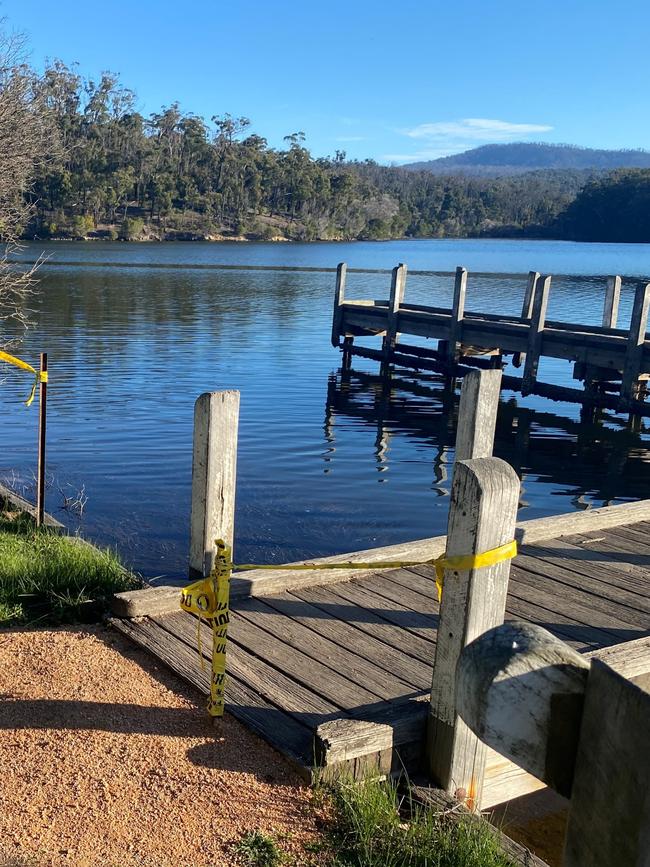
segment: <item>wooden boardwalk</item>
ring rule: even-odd
[[[227,709],[297,764],[307,775],[314,764],[314,736],[318,726],[333,719],[348,718],[382,722],[405,713],[407,722],[399,759],[407,765],[421,756],[437,630],[439,608],[431,565],[359,575],[324,585],[309,583],[274,592],[272,582],[258,595],[233,600],[229,639]],[[506,617],[540,624],[582,653],[600,653],[616,668],[619,645],[650,636],[650,520],[571,534],[572,527],[580,529],[581,516],[562,516],[568,534],[522,545],[511,569]],[[211,634],[207,626],[202,626],[205,664],[202,669],[197,650],[197,619],[181,612],[113,620],[113,624],[206,694],[209,690]],[[534,781],[494,753],[485,778],[484,807],[536,787]],[[630,646],[620,655],[629,677],[649,671],[650,639]]]
[[[489,807],[542,787],[542,783],[487,747],[462,722],[456,709],[456,666],[467,644],[508,619],[538,624],[581,653],[596,655],[629,679],[650,674],[650,499],[515,523],[521,482],[511,466],[492,455],[501,376],[500,370],[471,371],[464,380],[460,399],[447,535],[300,563],[298,568],[251,569],[230,580],[231,618],[228,636],[226,707],[278,749],[310,779],[314,768],[327,776],[345,772],[355,777],[426,772],[445,792],[467,806]],[[219,538],[233,540],[237,393],[220,392],[199,397],[195,409],[191,566],[200,575],[210,573]],[[206,624],[179,610],[179,588],[162,587],[117,594],[114,625],[204,692],[210,692],[212,633]],[[444,576],[443,606],[439,607],[432,563],[441,559]],[[222,701],[221,681],[214,678],[211,700]],[[496,562],[483,560],[499,552]]]

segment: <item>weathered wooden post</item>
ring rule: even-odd
[[[343,316],[343,305],[345,298],[345,289],[347,270],[347,263],[339,263],[337,267],[333,314],[331,341],[333,347],[338,348]]]
[[[528,344],[524,367],[522,387],[522,395],[528,395],[533,390],[537,377],[543,332],[545,327],[545,322],[552,276],[541,276],[537,279],[534,294],[533,312],[529,328]]]
[[[636,289],[629,332],[627,340],[625,361],[620,392],[619,408],[623,410],[629,408],[630,403],[637,393],[646,335],[648,315],[650,304],[650,284],[640,283]]]
[[[430,773],[446,791],[465,801],[472,808],[480,806],[487,751],[456,713],[456,666],[462,649],[478,635],[503,621],[510,568],[510,560],[503,560],[492,565],[445,571],[433,676],[427,746],[427,756]],[[500,459],[487,457],[455,462],[448,527],[446,556],[477,555],[505,545],[513,540],[520,485],[517,475],[509,465]]]
[[[467,280],[468,271],[462,267],[457,267],[455,275],[454,291],[450,322],[447,350],[449,363],[454,366],[458,359],[458,340],[464,315]]]
[[[455,460],[464,460],[492,456],[495,430],[502,375],[502,371],[497,369],[489,370],[473,370],[464,377],[459,404],[457,431],[455,449]]]
[[[526,289],[522,306],[521,320],[530,322],[533,312],[536,286],[540,276],[539,272],[533,271],[529,271]],[[519,352],[513,355],[513,366],[520,368],[525,359],[525,353]]]
[[[619,275],[607,277],[607,282],[603,313],[602,323],[603,327],[615,328],[617,323],[620,298],[621,284],[621,277]]]
[[[207,576],[212,568],[216,551],[215,540],[222,539],[228,547],[233,547],[238,425],[240,395],[238,391],[221,391],[203,394],[196,400],[194,412],[194,424],[190,555],[189,574],[194,578]]]
[[[501,370],[471,370],[463,380],[458,407],[458,424],[456,434],[456,462],[491,457],[492,452],[501,384]],[[449,782],[451,773],[457,773],[452,756],[442,754],[439,743],[438,747],[440,755],[435,758],[436,766],[431,765],[434,775],[439,779],[449,779],[445,787],[451,790],[464,789],[469,792],[471,781],[469,787],[462,783]],[[438,632],[438,640],[443,646],[440,661],[441,666],[444,654],[450,654],[447,670],[453,669],[462,645],[455,641],[451,647],[446,647],[446,643],[454,642],[453,638],[446,633],[447,642],[443,637],[442,619]],[[449,599],[446,617],[451,616],[454,601],[450,596],[456,592],[455,585],[449,585],[445,599]],[[461,610],[467,601],[461,598],[457,600]],[[430,730],[432,737],[437,726],[431,721]],[[433,678],[435,684],[437,676],[435,668]],[[464,616],[463,610],[457,613],[460,617]],[[503,615],[496,622],[502,622]],[[453,703],[446,709],[451,710]],[[451,525],[451,508],[449,518]],[[430,756],[430,762],[435,760]]]
[[[407,272],[407,266],[401,263],[392,270],[391,284],[386,332],[383,339],[382,348],[383,355],[382,370],[385,374],[391,353],[398,341],[397,324],[398,313],[404,297]]]
[[[622,676],[597,658],[590,662],[541,627],[523,623],[507,623],[484,634],[463,650],[457,672],[457,710],[480,739],[571,800],[564,858],[564,867],[603,867],[650,864],[650,796],[647,785],[650,774],[650,692]]]

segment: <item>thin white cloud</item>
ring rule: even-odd
[[[461,120],[430,123],[424,123],[411,128],[397,130],[399,133],[420,143],[420,148],[414,153],[400,153],[383,155],[382,160],[394,162],[408,162],[434,159],[458,153],[481,144],[498,143],[520,140],[535,134],[541,134],[552,131],[553,127],[547,124],[515,123],[496,119],[480,118],[466,118]]]
[[[542,133],[552,131],[552,126],[542,124],[513,123],[496,119],[476,118],[468,118],[457,121],[420,124],[414,128],[401,130],[402,133],[412,138],[431,140],[447,139],[451,137],[483,140],[487,139],[503,141],[536,133]]]

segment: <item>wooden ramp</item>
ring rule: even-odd
[[[355,773],[374,768],[385,773],[401,765],[414,771],[421,761],[439,613],[432,566],[344,576],[321,585],[305,581],[281,590],[281,582],[267,581],[266,588],[249,587],[254,595],[233,600],[228,655],[227,709],[289,758],[308,776],[330,746],[324,734],[314,739],[319,726],[337,719],[373,722],[365,731],[357,726],[340,758],[349,760]],[[599,523],[580,514],[545,520],[557,531],[553,538],[536,539],[544,533],[531,533],[512,564],[506,618],[538,623],[582,653],[596,653],[631,677],[650,671],[650,523],[650,519],[618,526],[610,514],[622,506],[598,511],[611,517],[601,521],[605,529],[584,529]],[[141,617],[113,619],[114,626],[137,642],[206,694],[209,690],[211,632],[201,625],[204,666],[200,665],[197,643],[197,619],[181,611]],[[494,752],[488,760],[482,806],[489,806],[542,786]]]

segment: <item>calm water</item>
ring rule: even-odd
[[[278,562],[375,546],[445,532],[450,468],[453,461],[454,408],[441,405],[440,379],[398,372],[389,395],[381,391],[374,363],[356,360],[350,379],[341,378],[338,353],[329,343],[333,274],[212,270],[207,266],[218,263],[334,267],[341,259],[356,267],[389,268],[401,261],[413,269],[451,270],[459,264],[470,268],[467,308],[519,313],[525,278],[471,278],[471,272],[522,273],[532,269],[568,276],[554,278],[549,316],[569,321],[599,322],[606,274],[625,274],[620,322],[628,321],[635,278],[650,276],[650,246],[497,241],[416,241],[346,244],[179,244],[143,245],[60,243],[45,246],[49,259],[41,271],[42,295],[35,305],[37,323],[18,354],[32,362],[42,348],[50,354],[47,509],[73,527],[79,520],[61,509],[63,498],[84,487],[88,499],[80,525],[87,537],[118,548],[127,561],[148,576],[182,576],[186,570],[190,497],[193,400],[203,391],[234,387],[242,392],[237,502],[237,559]],[[495,452],[515,465],[523,480],[521,519],[650,496],[650,464],[646,431],[631,433],[625,419],[608,412],[597,426],[580,425],[578,406],[503,393]],[[35,458],[37,410],[20,405],[29,388],[28,376],[9,373],[0,386],[0,477],[29,494]],[[406,298],[423,303],[448,304],[452,293],[451,278],[409,276]],[[352,274],[348,286],[349,297],[388,297],[388,275]],[[561,362],[546,362],[539,373],[546,381],[569,382],[572,368]],[[35,258],[45,245],[33,245],[24,255]]]

